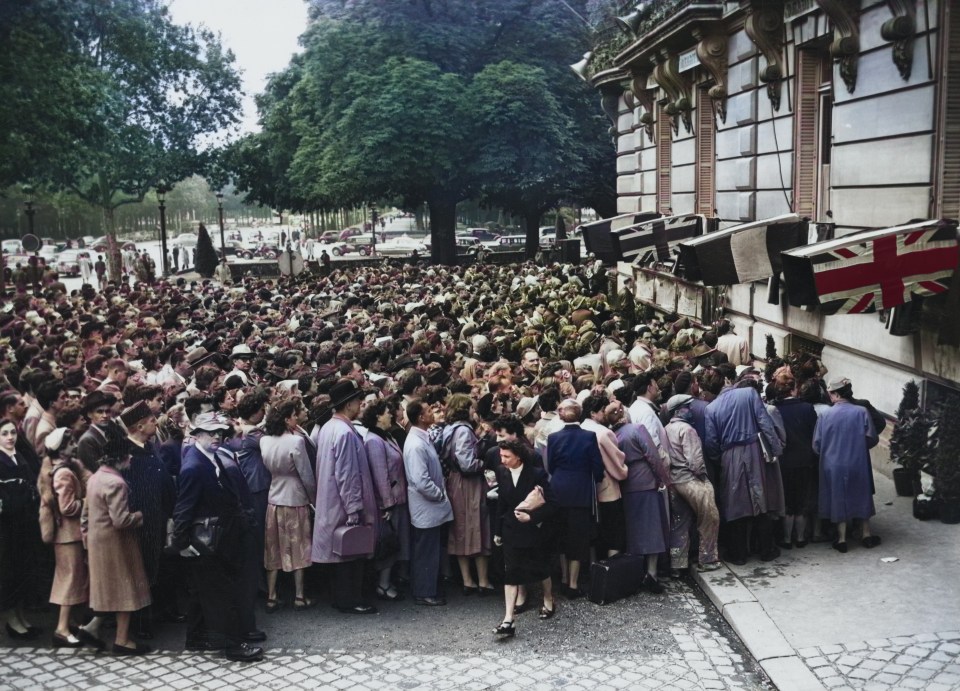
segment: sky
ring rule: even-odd
[[[169,7],[174,24],[204,25],[215,32],[220,32],[223,45],[236,55],[236,65],[240,70],[245,95],[242,103],[244,110],[240,125],[241,132],[251,132],[259,130],[253,96],[264,89],[268,75],[286,68],[292,55],[300,50],[297,40],[306,28],[307,8],[305,0],[170,0]]]

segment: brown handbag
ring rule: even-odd
[[[372,525],[357,525],[353,526],[345,525],[335,529],[333,536],[333,545],[332,550],[335,555],[342,557],[357,557],[373,555],[375,548],[375,533]]]

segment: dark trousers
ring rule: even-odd
[[[238,573],[230,568],[218,557],[199,557],[185,561],[189,564],[191,582],[196,600],[192,603],[188,614],[187,631],[187,640],[209,639],[213,643],[224,647],[239,644],[242,632],[239,611],[240,600],[238,584]]]
[[[262,543],[258,547],[257,532],[258,528],[254,527],[244,532],[242,537],[243,553],[243,564],[239,567],[237,575],[238,615],[240,629],[241,633],[249,633],[257,630],[255,615],[255,604],[260,581],[263,576],[262,560],[264,555]]]
[[[252,494],[254,512],[255,512],[258,525],[253,528],[255,544],[254,546],[255,552],[254,558],[257,571],[256,587],[261,591],[265,593],[267,589],[264,565],[265,531],[265,521],[268,502],[268,490],[263,490]]]
[[[447,532],[446,524],[432,528],[412,528],[413,546],[410,565],[411,573],[411,585],[412,595],[417,598],[430,598],[442,596],[439,580],[442,562],[444,558]]]
[[[332,586],[332,606],[342,609],[348,609],[364,605],[362,594],[364,575],[367,559],[358,559],[334,564]]]

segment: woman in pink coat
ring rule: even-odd
[[[115,655],[140,655],[153,651],[149,646],[132,640],[129,635],[131,613],[151,604],[150,589],[143,562],[136,532],[144,520],[141,512],[130,512],[128,502],[128,488],[120,472],[130,463],[130,454],[119,429],[111,429],[100,467],[88,483],[85,510],[90,583],[90,607],[96,612],[115,612],[117,625],[115,642],[112,649]]]

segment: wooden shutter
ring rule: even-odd
[[[821,59],[818,53],[807,50],[799,50],[797,56],[797,106],[795,112],[795,121],[794,200],[794,213],[816,220],[816,202],[818,195],[818,112],[820,67]],[[775,121],[771,121],[771,126],[775,125]]]
[[[715,206],[715,120],[712,101],[708,94],[708,88],[700,88],[697,94],[696,157],[696,213],[712,217]]]
[[[672,187],[671,183],[672,163],[672,134],[671,117],[664,111],[664,107],[660,105],[656,124],[657,130],[657,210],[663,214],[669,214],[672,207]]]
[[[960,218],[960,42],[956,37],[960,36],[960,11],[946,2],[946,21],[943,25],[944,29],[938,32],[937,40],[946,42],[945,78],[942,83],[944,106],[942,117],[942,147],[940,157],[942,169],[939,191],[934,197],[939,203],[939,209],[935,215],[942,218]]]

